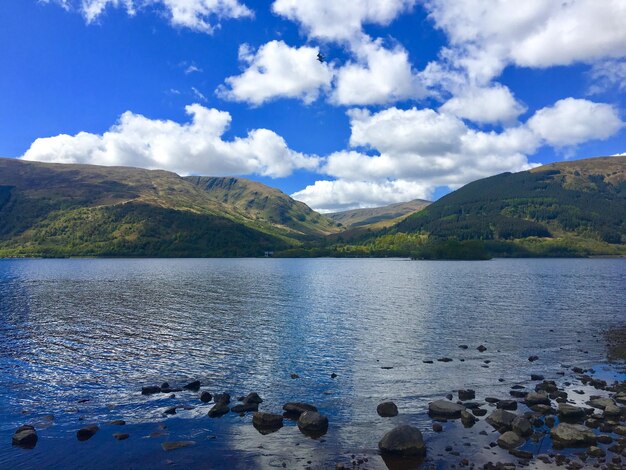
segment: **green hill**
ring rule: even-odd
[[[171,172],[121,167],[104,167],[88,165],[47,164],[10,159],[0,159],[0,256],[260,256],[265,252],[288,248],[300,243],[287,215],[278,224],[259,215],[254,217],[234,204],[220,201],[192,182]],[[305,222],[319,219],[319,225],[324,226],[324,219],[309,209]],[[304,211],[304,204],[293,201],[293,205]],[[272,201],[268,199],[264,202],[269,211]],[[288,197],[281,193],[280,204]],[[296,226],[304,222],[299,220],[292,223]],[[268,193],[275,191],[267,188]]]
[[[398,203],[380,207],[357,209],[325,214],[329,218],[341,224],[347,229],[362,227],[373,225],[377,228],[381,228],[392,225],[398,222],[405,217],[428,206],[431,202],[423,200],[418,199],[407,202]]]
[[[460,241],[479,240],[485,242],[486,249],[492,254],[501,255],[530,256],[537,255],[553,256],[615,254],[626,253],[626,157],[620,156],[556,163],[517,173],[505,173],[473,182],[445,196],[422,211],[408,217],[393,228],[398,233],[426,233],[431,239]]]
[[[190,176],[183,178],[205,191],[211,199],[230,207],[245,217],[268,223],[283,229],[293,236],[307,236],[318,237],[337,232],[339,228],[335,222],[310,209],[307,205],[293,199],[277,189],[243,178],[221,177]]]

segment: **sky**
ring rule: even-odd
[[[273,186],[323,212],[384,205],[418,198],[433,200],[473,180],[508,171],[519,171],[550,162],[626,153],[626,0],[609,0],[254,0],[1,0],[0,5],[0,156],[47,162],[129,166],[170,170],[182,175],[242,176]]]

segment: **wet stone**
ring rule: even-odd
[[[385,434],[379,442],[378,446],[382,454],[391,454],[401,456],[422,456],[426,454],[426,446],[424,442],[422,434],[417,428],[407,425],[397,427]]]
[[[444,400],[437,400],[429,404],[429,416],[432,417],[452,419],[456,419],[461,417],[461,412],[466,409],[464,406]]]
[[[98,431],[99,430],[99,426],[94,424],[95,425],[90,425],[82,428],[78,430],[76,434],[79,441],[85,441],[89,439],[95,435]]]
[[[377,412],[379,416],[384,417],[393,417],[398,415],[398,409],[394,402],[386,402],[380,403],[377,407]]]

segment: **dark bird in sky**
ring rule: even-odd
[[[321,63],[324,63],[325,59],[323,55],[322,54],[318,52],[317,56],[317,60]]]

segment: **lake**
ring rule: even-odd
[[[195,466],[210,468],[334,468],[335,462],[349,462],[352,454],[368,459],[367,468],[386,468],[376,449],[379,438],[398,423],[410,423],[422,429],[427,443],[439,441],[426,414],[428,403],[462,387],[476,389],[477,397],[506,395],[512,384],[528,384],[531,371],[555,379],[562,365],[593,366],[605,361],[606,347],[602,335],[612,326],[626,324],[626,259],[496,260],[480,262],[412,261],[400,259],[118,259],[0,260],[0,468],[173,468]],[[261,436],[251,424],[251,416],[228,415],[218,419],[207,418],[208,406],[193,392],[141,396],[141,386],[168,383],[181,385],[197,378],[209,392],[228,392],[235,397],[255,390],[264,398],[260,410],[279,412],[286,401],[304,401],[316,405],[330,420],[329,432],[321,439],[308,438],[290,421],[276,433]],[[34,450],[11,447],[11,434],[21,424],[36,422],[40,440]],[[375,407],[383,400],[393,400],[401,411],[395,418],[379,418]],[[76,430],[89,423],[99,423],[102,429],[89,441],[77,442]],[[122,418],[131,437],[118,443],[110,435],[121,431],[104,423]],[[165,453],[160,445],[165,440],[195,440],[194,446]],[[165,418],[163,409],[181,403],[195,407]],[[163,422],[166,436],[147,438]],[[482,344],[488,349],[481,353],[475,348]],[[447,356],[452,362],[436,361]],[[530,355],[540,356],[530,364]]]

